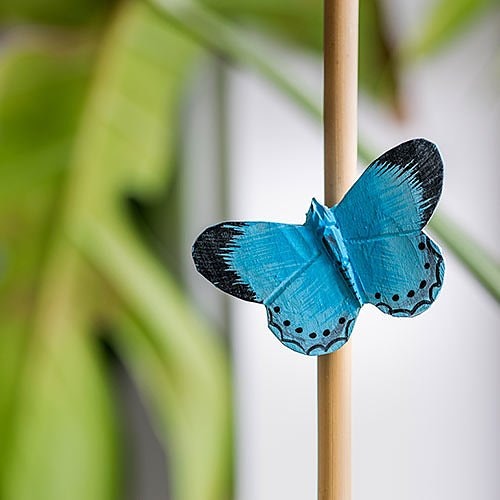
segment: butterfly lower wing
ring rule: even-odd
[[[332,209],[346,239],[362,239],[411,233],[419,234],[433,213],[442,191],[443,175],[443,163],[437,147],[432,143],[424,139],[415,139],[401,144],[390,150],[371,163],[337,206]]]
[[[264,302],[267,310],[269,327],[276,337],[286,346],[300,353],[310,355],[320,355],[332,352],[343,346],[349,338],[360,307],[359,303],[338,269],[333,264],[326,253],[322,251],[291,279],[284,283]]]
[[[192,254],[197,270],[206,278],[223,291],[244,300],[262,303],[285,281],[298,272],[318,253],[312,234],[304,226],[263,222],[226,222],[208,228],[198,237],[193,246]]]
[[[424,311],[434,302],[442,287],[444,272],[444,261],[439,248],[424,232],[416,235],[392,236],[361,240],[346,240],[349,256],[363,290],[363,300],[368,303],[372,303],[385,313],[400,317],[407,317],[417,315]]]

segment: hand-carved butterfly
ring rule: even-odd
[[[242,299],[265,304],[269,328],[282,343],[295,351],[310,355],[320,355],[335,351],[347,342],[360,309],[366,303],[373,304],[385,313],[402,317],[414,316],[426,310],[435,299],[441,289],[444,272],[444,263],[439,248],[422,230],[434,211],[442,190],[443,166],[437,147],[425,139],[416,139],[400,144],[373,161],[337,206],[327,208],[313,199],[303,226],[266,222],[225,222],[208,228],[194,242],[192,253],[197,270],[221,290]]]

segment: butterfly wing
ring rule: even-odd
[[[421,233],[417,236],[390,236],[377,239],[347,241],[346,245],[353,266],[357,274],[363,290],[363,300],[376,306],[384,312],[394,316],[405,317],[417,315],[426,310],[436,298],[442,287],[444,272],[444,260],[438,247],[425,233]]]
[[[207,228],[195,241],[192,252],[194,262],[198,271],[222,291],[247,301],[262,303],[285,281],[289,279],[311,260],[317,252],[311,233],[302,226],[263,222],[226,222]]]
[[[332,352],[343,346],[349,338],[360,307],[359,303],[336,266],[334,266],[325,252],[321,251],[298,273],[279,288],[265,303],[267,311],[269,328],[284,345],[300,353],[311,355],[320,355]]]
[[[227,222],[209,228],[200,235],[193,246],[193,258],[198,271],[221,290],[248,301],[263,303],[266,307],[269,327],[275,336],[286,346],[300,353],[315,355],[331,352],[341,347],[348,339],[360,306],[340,272],[332,263],[325,250],[318,242],[310,227],[262,222]]]
[[[406,233],[417,233],[422,230],[432,215],[441,194],[443,181],[443,163],[437,147],[432,143],[424,139],[415,139],[401,144],[390,150],[371,163],[337,206],[333,210],[342,228],[342,233],[345,239],[373,238],[388,235],[402,235]]]
[[[390,150],[372,163],[338,205],[332,209],[339,223],[351,264],[362,289],[362,301],[374,304],[384,312],[397,316],[412,316],[423,312],[435,299],[441,288],[444,274],[444,263],[439,248],[422,230],[434,211],[442,189],[443,173],[442,161],[436,146],[425,139],[417,139],[403,143]]]

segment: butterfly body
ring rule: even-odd
[[[442,286],[444,263],[438,247],[422,230],[433,210],[441,192],[442,176],[442,162],[436,147],[424,139],[417,139],[400,145],[374,161],[338,205],[328,208],[313,199],[303,225],[283,224],[264,222],[226,222],[206,229],[198,238],[193,247],[193,257],[198,271],[220,289],[242,299],[263,304],[266,308],[269,328],[284,345],[302,354],[317,355],[333,352],[342,346],[349,338],[360,308],[369,302],[392,316],[412,316],[423,312],[434,301]]]
[[[321,204],[314,197],[306,217],[305,227],[310,226],[317,239],[317,247],[321,244],[325,247],[327,255],[332,259],[332,265],[336,265],[344,279],[350,286],[352,291],[361,307],[362,303],[361,291],[358,280],[352,266],[339,223],[335,217],[335,211]]]

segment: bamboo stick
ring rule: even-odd
[[[358,56],[358,0],[324,0],[324,157],[325,203],[329,206],[339,202],[354,180],[357,160],[357,78]],[[318,357],[318,500],[351,500],[351,356],[350,345],[348,344],[331,354]]]

